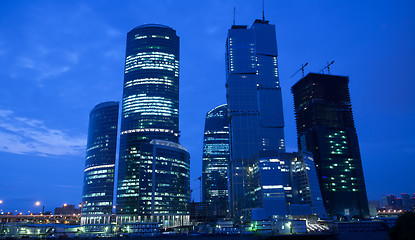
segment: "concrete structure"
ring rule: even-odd
[[[369,216],[368,204],[358,141],[354,122],[348,85],[349,81],[348,77],[310,73],[298,81],[291,89],[294,96],[294,102],[299,150],[309,152],[313,155],[324,203],[327,213],[332,216],[356,216],[365,217]]]

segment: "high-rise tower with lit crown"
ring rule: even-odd
[[[189,155],[186,149],[178,143],[179,137],[179,38],[171,27],[157,24],[147,24],[132,29],[127,35],[127,40],[122,108],[118,175],[117,200],[116,210],[118,223],[142,221],[162,222],[168,226],[176,226],[187,223],[189,216],[187,210],[187,205],[190,201],[190,183],[189,179],[190,169]]]

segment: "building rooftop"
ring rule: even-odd
[[[173,29],[170,27],[165,25],[159,24],[143,24],[145,25],[141,25],[134,28],[132,30],[136,29],[147,28],[157,27],[160,28]]]
[[[99,109],[106,108],[104,107],[118,106],[119,104],[119,102],[115,101],[108,101],[106,102],[100,103],[95,106],[91,111],[90,114],[95,111]]]

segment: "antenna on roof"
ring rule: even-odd
[[[264,0],[262,0],[262,9],[263,21],[265,21],[264,7]]]
[[[324,74],[324,70],[327,69],[328,73],[329,76],[330,74],[330,65],[331,65],[335,62],[333,61],[329,63],[328,61],[327,64],[322,70],[319,71],[323,73],[321,74]]]
[[[233,25],[235,25],[235,20],[236,12],[236,8],[234,5],[233,19]]]

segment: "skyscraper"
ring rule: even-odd
[[[329,75],[310,73],[295,84],[291,89],[294,96],[294,102],[299,149],[313,154],[325,206],[328,214],[334,216],[369,216],[369,211],[358,140],[355,128],[348,85],[349,81],[348,77]]]
[[[185,148],[178,143],[179,132],[179,38],[173,29],[164,25],[152,24],[147,24],[132,29],[127,35],[127,39],[122,107],[117,196],[117,221],[120,223],[138,221],[161,221],[170,226],[180,224],[188,220],[187,205],[190,201],[190,191],[189,174],[190,168],[189,155]]]
[[[113,204],[114,180],[114,173],[116,157],[117,134],[118,124],[119,102],[105,102],[97,105],[91,110],[89,118],[89,125],[85,165],[82,201],[82,216],[81,221],[82,225],[97,224],[109,224],[112,212]],[[88,232],[88,225],[86,229]]]
[[[276,40],[275,26],[264,20],[255,20],[252,26],[233,25],[228,31],[228,35],[226,43],[226,65],[227,73],[226,78],[227,102],[230,118],[230,140],[231,150],[229,174],[230,178],[230,208],[232,216],[238,219],[250,217],[250,209],[262,206],[262,189],[259,176],[254,176],[254,165],[258,165],[258,159],[263,155],[270,155],[278,156],[278,151],[285,151],[284,136],[284,124],[280,83],[279,82],[277,56],[278,56]]]
[[[204,134],[203,151],[202,180],[202,201],[208,205],[208,215],[214,218],[226,218],[228,211],[228,183],[227,172],[229,161],[229,119],[227,105],[223,104],[213,109],[206,114]]]

